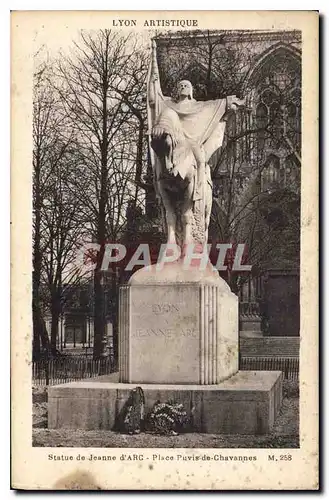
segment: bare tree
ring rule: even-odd
[[[37,67],[34,76],[33,119],[33,298],[32,302],[33,310],[33,352],[35,357],[40,356],[40,341],[43,348],[48,349],[49,340],[41,308],[40,293],[42,274],[42,258],[44,250],[44,242],[42,236],[42,211],[45,195],[45,190],[50,172],[50,165],[53,158],[54,147],[58,140],[58,136],[57,132],[60,119],[56,112],[56,101],[53,93],[49,88],[47,84],[50,69],[47,60]]]
[[[77,184],[76,180],[79,175],[80,160],[73,133],[68,126],[59,97],[54,86],[54,76],[52,64],[48,59],[37,66],[34,84],[34,101],[33,134],[34,141],[33,162],[34,171],[33,186],[34,227],[33,240],[33,303],[34,325],[34,349],[36,354],[39,350],[38,340],[41,334],[42,346],[48,348],[49,343],[48,334],[45,327],[44,316],[49,310],[51,315],[51,350],[55,353],[58,333],[58,323],[63,297],[63,283],[80,282],[82,275],[74,268],[75,251],[85,229],[81,215],[81,205],[77,196]]]
[[[90,230],[90,237],[100,244],[94,276],[94,294],[95,306],[94,329],[94,356],[99,357],[105,353],[106,335],[105,310],[101,265],[106,241],[117,241],[125,225],[125,209],[132,198],[138,203],[139,198],[136,180],[140,174],[142,162],[142,149],[144,121],[142,114],[143,105],[141,98],[144,91],[147,61],[143,58],[136,38],[132,35],[125,36],[109,30],[101,30],[94,32],[81,32],[81,39],[70,56],[60,59],[57,70],[59,79],[58,91],[70,122],[70,128],[75,134],[84,169],[83,175],[88,181],[88,189],[80,190],[79,197],[85,211],[84,216]]]
[[[81,214],[82,207],[77,193],[78,189],[77,176],[79,169],[77,149],[75,144],[71,137],[61,142],[57,142],[58,154],[53,158],[55,162],[51,164],[51,170],[45,191],[44,202],[42,210],[42,229],[44,245],[42,264],[44,279],[49,299],[49,308],[51,312],[51,350],[56,353],[59,319],[66,302],[69,298],[69,291],[83,283],[87,277],[76,265],[76,258],[78,249],[85,236],[86,231]]]

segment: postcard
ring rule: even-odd
[[[11,269],[12,489],[26,490],[319,490],[318,311],[318,13],[313,11],[14,11],[11,15],[11,178]]]

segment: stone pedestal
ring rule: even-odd
[[[238,372],[238,300],[224,280],[211,267],[202,272],[196,268],[185,270],[179,262],[165,267],[160,271],[154,266],[140,270],[133,275],[128,285],[121,287],[120,293],[119,330],[120,334],[119,347],[119,362],[120,382],[130,383],[169,384],[217,384]]]
[[[246,371],[240,371],[221,384],[211,385],[191,385],[139,384],[143,389],[145,397],[145,414],[152,410],[153,405],[159,400],[163,402],[170,400],[183,404],[191,423],[190,432],[195,432],[219,434],[266,434],[271,431],[281,406],[282,396],[282,372]],[[112,430],[121,411],[128,399],[131,391],[137,384],[118,383],[118,373],[86,381],[74,382],[50,387],[48,395],[48,427],[54,429],[74,429],[95,430],[99,429]]]
[[[132,390],[137,386],[142,387],[145,397],[145,413],[151,411],[155,403],[171,401],[182,403],[191,421],[190,431],[210,433],[262,434],[270,432],[281,405],[282,393],[282,372],[264,372],[238,371],[238,300],[227,285],[210,266],[203,273],[196,268],[185,270],[178,261],[159,271],[153,266],[138,271],[120,291],[119,332],[119,374],[86,381],[82,381],[49,388],[49,401],[48,422],[49,428],[96,429],[112,429]]]

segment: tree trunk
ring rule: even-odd
[[[138,195],[139,186],[141,182],[143,163],[143,139],[144,135],[143,133],[144,125],[142,120],[139,121],[138,143],[137,141],[136,163],[135,186],[135,206],[137,205]]]
[[[101,195],[99,205],[98,236],[98,242],[101,246],[100,251],[98,252],[96,268],[94,274],[94,348],[93,352],[95,360],[102,357],[106,354],[106,332],[105,309],[104,293],[102,281],[103,277],[103,272],[101,268],[104,253],[105,243],[105,199],[106,191],[101,188]]]
[[[57,342],[59,330],[60,307],[60,299],[56,296],[52,298],[51,315],[51,351],[53,355],[56,355],[57,347]]]
[[[209,96],[211,88],[211,82],[212,66],[213,52],[213,48],[210,43],[209,47],[208,60],[208,64],[206,80],[206,86],[207,98],[209,98]]]
[[[106,326],[105,313],[104,292],[102,284],[102,272],[101,267],[105,248],[106,230],[106,213],[108,165],[108,154],[107,111],[107,94],[108,90],[107,65],[105,65],[103,79],[102,117],[102,132],[101,155],[100,189],[99,206],[99,210],[97,224],[97,241],[101,248],[97,257],[97,263],[94,275],[94,351],[93,349],[94,358],[98,359],[106,355]]]
[[[94,277],[94,339],[94,345],[93,354],[95,359],[98,359],[106,355],[106,345],[107,341],[106,336],[105,308],[104,292],[102,282],[102,273],[100,269],[95,270]]]
[[[45,322],[42,316],[39,304],[38,304],[34,298],[32,303],[33,317],[33,359],[36,360],[40,359],[41,351],[41,346],[44,351],[48,352],[49,348],[49,339],[47,330]]]
[[[49,338],[45,322],[44,318],[42,317],[40,309],[39,310],[39,315],[40,313],[39,319],[39,329],[41,341],[42,348],[48,351],[49,349]]]
[[[38,154],[35,168],[34,191],[34,202],[35,224],[33,247],[33,264],[32,285],[32,289],[33,335],[33,343],[32,347],[34,360],[40,358],[40,346],[48,350],[49,342],[48,333],[43,319],[42,318],[40,306],[40,288],[42,263],[41,244],[41,205],[40,182],[40,167],[39,156]]]
[[[38,319],[37,305],[35,301],[35,300],[34,296],[32,301],[33,321],[33,342],[32,347],[33,359],[37,361],[40,357],[41,346],[40,341],[40,332],[38,326]]]
[[[112,299],[112,308],[111,312],[112,322],[112,327],[113,339],[112,337],[113,345],[113,357],[115,366],[118,367],[118,338],[119,330],[118,326],[119,320],[119,290],[120,282],[115,272],[112,275],[111,293]]]

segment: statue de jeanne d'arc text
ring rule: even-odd
[[[232,96],[220,99],[204,101],[198,101],[193,98],[193,87],[189,80],[180,81],[177,86],[175,97],[168,97],[163,95],[160,84],[156,53],[156,42],[152,40],[152,55],[148,78],[148,114],[151,160],[153,169],[155,189],[157,196],[162,202],[164,208],[167,228],[167,244],[177,244],[183,248],[187,245],[193,243],[206,243],[208,238],[208,229],[210,218],[212,202],[212,184],[210,168],[208,162],[214,152],[222,146],[226,122],[225,121],[227,111],[244,105],[244,101]]]

